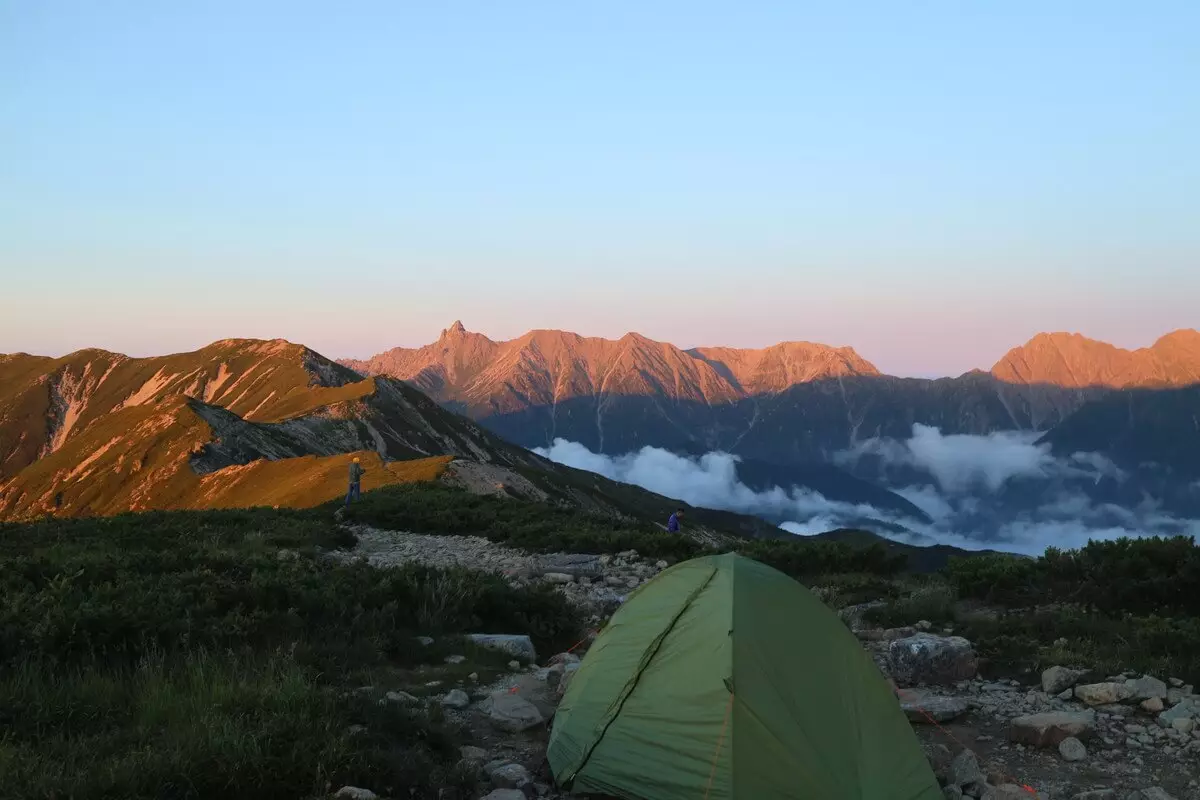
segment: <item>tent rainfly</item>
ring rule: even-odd
[[[571,683],[555,716],[547,755],[556,781],[566,789],[633,800],[941,800],[942,793],[906,717],[881,673],[837,615],[795,580],[758,562],[732,553],[690,560],[670,568],[632,593],[594,642]]]

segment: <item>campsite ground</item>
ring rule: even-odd
[[[479,704],[495,688],[513,686],[549,716],[543,673],[469,644],[462,635],[479,631],[531,635],[541,662],[581,640],[627,593],[672,562],[697,554],[699,545],[637,526],[622,527],[574,513],[494,497],[453,503],[439,490],[404,490],[403,499],[363,497],[379,524],[398,506],[430,536],[334,525],[333,509],[163,513],[0,526],[0,722],[0,772],[11,797],[224,797],[317,800],[352,785],[389,797],[476,800],[497,785],[478,769],[489,760],[518,761],[554,797],[542,769],[545,725],[516,735],[499,731]],[[1015,679],[1021,688],[954,687],[972,707],[946,729],[964,744],[1055,800],[1100,787],[1126,793],[1157,785],[1178,800],[1200,797],[1195,747],[1158,735],[1139,745],[1114,734],[1128,724],[1150,727],[1154,721],[1142,711],[1104,721],[1085,761],[1068,765],[1055,750],[1020,750],[1005,743],[1009,717],[1055,699],[1029,698],[1046,666],[1087,666],[1100,678],[1129,670],[1200,683],[1200,586],[1195,585],[1200,548],[1165,541],[1103,547],[1055,561],[980,559],[932,576],[906,575],[879,553],[794,541],[744,545],[752,555],[800,579],[836,610],[869,603],[855,627],[883,629],[927,621],[972,640],[988,680]],[[942,731],[918,724],[917,735],[931,746],[947,743]],[[443,701],[459,687],[468,696],[465,709]]]

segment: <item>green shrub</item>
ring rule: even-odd
[[[738,552],[775,568],[802,581],[806,581],[822,576],[849,573],[862,573],[886,576],[898,574],[904,567],[905,557],[890,555],[882,545],[875,544],[867,547],[855,547],[847,544],[805,540],[800,538],[785,540],[750,541],[738,547]]]
[[[1036,604],[1046,598],[1044,564],[1039,560],[999,554],[991,554],[968,558],[952,558],[945,571],[948,580],[960,597],[976,599],[1009,607],[1019,607]]]
[[[461,780],[453,771],[461,735],[438,717],[357,699],[343,700],[321,685],[315,672],[300,667],[285,652],[243,655],[195,650],[177,658],[153,653],[125,669],[95,664],[55,672],[30,659],[11,666],[0,678],[0,720],[6,733],[0,744],[0,774],[6,775],[5,796],[38,797],[202,798],[206,797],[295,799],[320,796],[347,783],[390,794],[434,798],[439,788]],[[364,737],[352,737],[349,725],[366,722],[371,727]]]
[[[290,511],[162,513],[0,527],[0,731],[0,769],[7,793],[17,797],[229,798],[310,798],[348,783],[373,789],[381,795],[434,798],[442,788],[469,784],[455,769],[458,734],[444,720],[341,696],[344,682],[367,671],[414,667],[443,652],[416,644],[415,635],[478,632],[529,633],[544,652],[579,641],[580,622],[564,598],[548,588],[516,589],[495,575],[414,566],[388,570],[334,563],[318,557],[317,548],[346,544],[327,520]],[[366,737],[350,738],[349,725],[369,724]]]
[[[947,585],[935,583],[920,587],[906,597],[893,600],[882,606],[868,609],[864,612],[864,619],[882,627],[899,627],[913,624],[923,620],[939,625],[954,622],[956,618],[956,597],[953,589]]]
[[[650,558],[687,559],[703,553],[703,547],[688,537],[667,533],[648,523],[640,524],[609,515],[587,513],[576,509],[505,498],[475,495],[455,488],[433,484],[410,484],[383,488],[369,493],[347,511],[348,519],[379,528],[438,535],[466,535],[481,536],[495,542],[533,552],[614,553],[631,550]]]
[[[1195,618],[1171,618],[1130,615],[1115,617],[1071,607],[1062,607],[1029,613],[1002,615],[996,618],[961,619],[955,631],[974,642],[978,653],[991,662],[991,670],[1037,672],[1057,664],[1070,664],[1092,669],[1100,678],[1130,669],[1163,677],[1177,677],[1190,681],[1200,681],[1200,621]]]

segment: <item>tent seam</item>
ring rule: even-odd
[[[577,769],[573,770],[569,780],[572,785],[578,775],[585,769],[589,760],[604,738],[612,724],[619,718],[625,704],[634,692],[643,674],[652,664],[663,644],[675,627],[678,622],[718,573],[718,569],[714,566],[705,581],[691,594],[663,632],[655,639],[647,649],[649,654],[636,673],[622,690],[622,695],[616,706],[616,710],[612,713],[597,737],[588,749]]]

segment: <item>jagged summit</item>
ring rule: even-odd
[[[765,391],[780,391],[794,384],[838,376],[879,375],[878,370],[849,347],[836,348],[807,342],[789,342],[758,350],[727,348],[702,348],[686,351],[631,330],[615,340],[550,329],[535,329],[509,341],[496,342],[481,334],[469,332],[457,321],[433,344],[418,348],[394,348],[366,360],[349,360],[341,362],[363,374],[385,375],[406,380],[444,400],[461,403],[470,408],[511,408],[525,397],[553,403],[598,393],[668,397],[706,402],[727,402]]]

